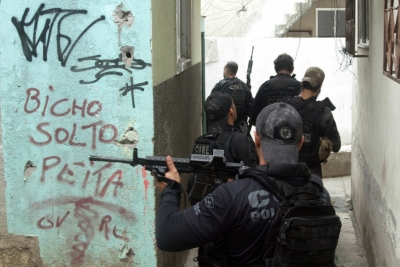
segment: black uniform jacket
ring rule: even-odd
[[[336,123],[334,119],[333,115],[330,109],[326,106],[323,109],[323,113],[321,117],[320,122],[319,124],[322,129],[323,135],[320,137],[326,137],[330,140],[332,141],[333,145],[332,151],[334,152],[338,152],[340,150],[341,146],[341,140],[340,135],[337,129]],[[305,107],[310,112],[316,112],[312,110],[314,109],[313,108],[316,103],[315,101],[312,102],[307,104]],[[303,100],[302,97],[297,96],[295,97],[294,97],[292,101],[300,104],[308,100]],[[300,153],[301,155],[301,151],[300,149]]]
[[[257,116],[261,111],[264,107],[268,105],[263,98],[265,91],[270,88],[281,89],[285,89],[288,87],[292,87],[294,88],[292,96],[296,96],[300,94],[301,88],[301,83],[291,76],[287,74],[282,73],[275,76],[272,76],[271,79],[262,84],[259,89],[254,99],[254,102],[250,117],[253,124],[255,126]]]
[[[243,161],[244,165],[250,167],[257,167],[257,159],[255,146],[254,142],[251,137],[248,136],[235,131],[233,126],[227,125],[225,131],[231,131],[234,135],[230,141],[228,154],[233,158],[227,158],[229,161],[238,163]]]
[[[246,83],[236,77],[232,78],[227,78],[223,80],[222,80],[215,85],[211,92],[220,91],[222,90],[222,81],[230,83],[230,82],[234,82],[238,81],[244,84],[244,97],[243,101],[244,113],[246,114],[237,114],[238,116],[237,120],[235,122],[235,127],[239,128],[238,122],[239,124],[242,120],[243,121],[247,122],[247,117],[250,117],[252,106],[254,100],[251,92]],[[236,101],[234,100],[235,104],[237,105]]]
[[[194,206],[181,211],[179,209],[181,190],[167,186],[162,193],[160,203],[156,215],[156,238],[158,247],[162,250],[173,252],[181,251],[205,245],[213,241],[222,240],[230,265],[245,265],[258,264],[262,261],[263,243],[265,239],[267,228],[275,214],[279,201],[262,185],[253,178],[244,178],[232,182],[224,183]],[[310,175],[309,169],[303,164],[295,164],[275,165],[268,164],[261,166],[257,166],[272,176],[286,177],[287,181],[295,186],[304,186],[304,179]]]

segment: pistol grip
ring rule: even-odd
[[[158,181],[161,182],[163,181],[163,178],[165,178],[165,173],[167,172],[167,168],[165,167],[155,167],[152,171],[155,175]]]

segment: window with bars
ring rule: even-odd
[[[191,31],[192,9],[192,0],[176,0],[176,19],[177,27],[176,25],[177,33],[177,73],[181,72],[189,67],[191,62]]]
[[[400,83],[400,15],[399,13],[400,1],[388,0],[384,0],[385,3],[384,12],[384,62],[383,71],[385,75],[399,83]]]
[[[346,52],[354,57],[367,57],[367,55],[357,55],[356,47],[368,48],[369,42],[369,0],[346,0],[346,30],[345,34],[346,42]],[[359,36],[356,38],[356,34]]]
[[[369,42],[369,0],[358,0],[358,44],[362,46],[368,46]]]
[[[346,0],[346,22],[345,29],[346,49],[347,53],[354,56],[355,54],[355,0]]]

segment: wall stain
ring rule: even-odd
[[[353,132],[352,148],[357,156],[358,171],[357,176],[359,179],[361,187],[352,190],[357,196],[352,198],[355,200],[354,207],[357,221],[363,237],[364,246],[370,263],[374,263],[374,266],[400,266],[400,261],[397,257],[396,253],[397,243],[396,238],[388,227],[387,222],[393,222],[395,229],[397,225],[393,212],[388,207],[387,201],[381,190],[381,186],[374,177],[374,173],[364,153],[363,148],[360,143],[358,132]],[[359,198],[361,203],[356,203]],[[381,253],[384,249],[385,253]],[[389,216],[393,218],[388,219]]]

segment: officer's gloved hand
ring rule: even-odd
[[[172,157],[168,156],[166,158],[166,162],[169,171],[165,173],[165,177],[169,179],[173,180],[180,184],[181,182],[181,180],[180,175],[175,166],[173,162]],[[161,193],[163,192],[167,184],[167,183],[161,181],[161,182],[157,180],[156,186]],[[153,175],[154,177],[154,174]]]

